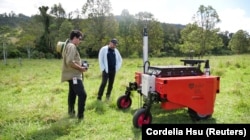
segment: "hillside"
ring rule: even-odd
[[[22,14],[14,15],[7,15],[6,13],[4,14],[0,14],[0,26],[3,26],[16,27],[22,23],[22,22],[26,22],[30,20],[31,18],[27,16]]]

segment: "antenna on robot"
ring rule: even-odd
[[[148,56],[148,37],[147,24],[147,20],[145,20],[145,22],[143,30],[143,59],[144,73],[148,70],[149,65]]]

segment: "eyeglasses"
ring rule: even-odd
[[[83,40],[83,38],[81,36],[77,39],[82,40]]]

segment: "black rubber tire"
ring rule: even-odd
[[[134,113],[133,122],[134,127],[139,128],[141,128],[143,124],[150,124],[152,121],[152,116],[151,112],[148,112],[148,114],[146,114],[146,110],[145,108],[141,108],[139,109]]]
[[[117,105],[119,109],[126,109],[130,107],[132,103],[131,97],[130,97],[126,95],[123,95],[119,97],[117,101]]]
[[[205,115],[201,115],[192,109],[190,108],[188,108],[188,112],[190,117],[191,117],[192,120],[197,121],[201,120],[205,120],[209,118],[211,118],[212,114]]]

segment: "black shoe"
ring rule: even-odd
[[[101,97],[96,97],[98,98],[96,99],[101,101]]]
[[[106,101],[110,101],[110,97],[107,96],[106,99]]]
[[[78,121],[82,121],[84,119],[84,115],[78,115]]]
[[[75,111],[71,111],[73,112],[68,112],[68,113],[71,118],[75,117]]]

